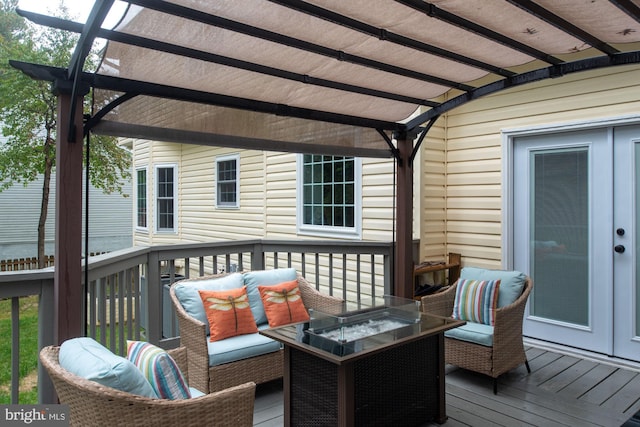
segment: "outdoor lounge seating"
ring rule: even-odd
[[[263,285],[270,286],[296,280],[304,308],[336,312],[342,308],[342,299],[320,293],[293,268],[278,269],[216,275],[182,280],[171,286],[170,294],[178,318],[181,346],[188,348],[188,360],[190,380],[191,385],[205,392],[212,392],[250,381],[258,384],[281,378],[283,374],[283,350],[280,343],[256,332],[237,335],[212,342],[210,338],[210,325],[206,316],[200,312],[205,307],[197,294],[197,290],[210,289],[228,289],[246,287],[252,314],[258,330],[269,327],[258,288]]]
[[[218,392],[180,400],[152,398],[119,390],[74,374],[61,366],[59,357],[60,353],[60,346],[47,346],[40,351],[40,360],[53,382],[60,403],[69,405],[70,425],[85,426],[92,425],[127,426],[149,426],[155,427],[165,425],[196,426],[252,426],[255,394],[255,384],[247,383]],[[188,379],[185,347],[167,351]]]
[[[497,393],[497,378],[502,374],[524,363],[528,371],[530,371],[523,344],[522,333],[524,310],[533,285],[532,280],[521,272],[513,271],[489,270],[470,267],[462,268],[460,279],[453,285],[442,292],[422,297],[422,310],[428,313],[448,317],[457,312],[457,317],[467,321],[467,325],[445,332],[445,359],[446,363],[487,375],[493,378],[494,393]],[[462,300],[473,292],[461,292],[460,285],[475,281],[483,281],[487,284],[498,279],[501,281],[495,296],[496,308],[491,315],[490,308],[485,312],[492,320],[485,318],[486,322],[481,322],[477,317],[460,315]],[[475,299],[476,307],[480,298]]]

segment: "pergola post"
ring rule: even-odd
[[[411,160],[413,141],[406,132],[395,134],[398,150],[398,155],[396,185],[396,241],[394,259],[395,263],[394,276],[394,294],[399,297],[408,298],[413,298],[413,178],[413,166]]]
[[[54,90],[58,97],[57,110],[56,171],[55,244],[54,303],[54,342],[60,344],[70,338],[84,335],[84,292],[82,284],[82,225],[83,149],[83,106],[84,90],[72,100],[70,82],[56,82]],[[70,117],[73,101],[75,103],[74,126],[70,129]]]

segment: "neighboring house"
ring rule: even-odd
[[[16,184],[0,193],[0,260],[37,257],[37,234],[43,182],[41,177],[25,186]],[[89,193],[90,210],[89,223],[89,252],[94,253],[108,252],[132,246],[132,213],[131,198],[116,193],[109,195],[91,186]],[[45,254],[54,256],[55,222],[55,172],[52,176],[48,215],[45,230]],[[132,195],[131,183],[124,183],[123,194]]]
[[[640,278],[634,277],[635,266],[640,264],[640,253],[636,248],[640,239],[640,144],[640,69],[637,65],[571,74],[505,91],[466,104],[442,116],[426,137],[415,165],[414,236],[420,239],[420,259],[442,258],[447,252],[461,252],[464,264],[492,268],[511,267],[532,275],[535,284],[525,321],[525,334],[530,338],[640,362]],[[374,240],[393,240],[394,177],[392,160],[354,159],[353,166],[353,205],[343,198],[334,206],[317,205],[313,195],[347,187],[341,179],[319,183],[311,172],[318,169],[333,170],[343,159],[326,158],[326,164],[313,164],[316,158],[299,155],[129,140],[134,154],[136,219],[134,245],[259,238],[290,239],[322,238]]]

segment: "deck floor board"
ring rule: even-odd
[[[449,365],[446,366],[446,400],[448,420],[442,425],[446,427],[542,426],[618,427],[640,410],[640,372],[633,369],[562,354],[535,347],[527,347],[527,355],[532,371],[530,375],[523,365],[500,377],[498,383],[498,395],[493,395],[492,378]],[[254,427],[278,427],[284,425],[282,380],[258,386],[254,414]],[[423,427],[439,426],[428,421]]]

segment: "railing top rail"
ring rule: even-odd
[[[40,280],[52,279],[54,275],[54,268],[52,267],[41,269],[22,270],[14,271],[6,271],[0,272],[0,286],[4,283],[10,283],[31,281]]]
[[[314,252],[329,253],[347,253],[356,254],[360,253],[389,254],[393,244],[389,242],[335,241],[292,240],[262,240],[262,251],[269,252],[284,248],[283,252],[294,252],[292,248],[298,249],[297,252],[303,252],[310,253]]]

